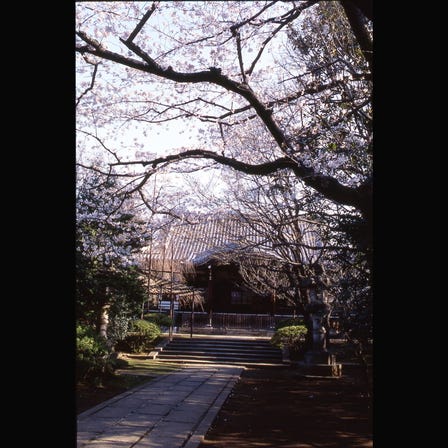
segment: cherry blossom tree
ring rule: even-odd
[[[136,305],[143,302],[145,295],[145,290],[136,256],[149,237],[145,220],[139,219],[138,214],[130,203],[124,203],[122,199],[114,194],[117,187],[117,180],[113,178],[104,178],[94,172],[87,176],[81,176],[78,183],[77,200],[76,255],[76,294],[77,318],[93,325],[101,336],[107,339],[110,308],[123,302]]]
[[[196,171],[220,165],[251,175],[268,175],[278,172],[291,173],[318,197],[347,210],[350,217],[345,229],[356,242],[357,247],[370,256],[372,249],[371,229],[372,225],[372,14],[370,1],[321,2],[308,0],[293,2],[155,2],[151,4],[136,2],[82,2],[77,4],[76,52],[78,73],[77,96],[78,154],[86,148],[104,150],[108,158],[108,174],[128,177],[127,192],[139,191],[145,199],[145,186],[157,172]],[[191,143],[185,143],[162,155],[151,142],[160,125],[180,121],[179,134],[196,127],[199,136]]]
[[[313,327],[310,314],[316,315],[315,304],[311,303],[310,285],[319,285],[322,295],[321,324],[326,327],[328,337],[330,326],[330,318],[335,310],[341,330],[355,343],[361,354],[368,346],[372,336],[372,292],[370,284],[370,268],[364,255],[345,229],[357,220],[346,207],[336,206],[307,187],[291,173],[278,172],[267,176],[251,176],[224,168],[220,174],[226,186],[218,195],[195,180],[191,182],[190,189],[198,198],[196,202],[208,205],[208,212],[215,214],[218,210],[225,215],[230,215],[244,222],[244,226],[252,228],[247,240],[238,239],[241,250],[220,254],[220,258],[237,263],[246,286],[260,294],[270,296],[279,305],[283,302],[296,307],[297,312],[304,316],[310,335]],[[313,267],[320,267],[318,276]]]
[[[326,320],[330,312],[332,299],[328,293],[328,276],[325,270],[326,252],[331,250],[329,244],[327,223],[310,219],[305,206],[310,198],[305,195],[301,184],[293,174],[275,173],[268,176],[251,176],[227,172],[229,185],[222,198],[207,197],[213,211],[216,207],[215,201],[220,202],[224,213],[248,230],[240,236],[238,226],[234,227],[238,233],[234,238],[238,243],[237,247],[231,252],[220,254],[220,260],[235,263],[238,267],[244,284],[253,291],[270,298],[273,304],[273,310],[279,310],[285,305],[293,307],[298,314],[302,316],[308,329],[307,338],[307,349],[313,351],[322,350],[325,346],[325,339],[319,336],[320,342],[315,344],[315,335],[320,334],[323,326],[328,327]]]

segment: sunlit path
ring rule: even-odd
[[[188,366],[131,390],[109,400],[79,415],[77,426],[77,447],[116,448],[146,447],[157,448],[174,448],[181,447],[194,448],[199,444],[242,371],[242,367],[220,365],[212,366]]]

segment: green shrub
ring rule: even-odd
[[[149,313],[144,315],[144,319],[157,325],[161,328],[164,327],[170,327],[172,323],[172,319],[166,314],[160,313]]]
[[[129,330],[130,330],[131,322],[135,317],[132,312],[131,306],[125,302],[115,302],[112,307],[109,318],[109,323],[107,333],[108,340],[111,344],[115,345],[119,342],[124,340]]]
[[[293,358],[297,357],[304,351],[305,347],[305,336],[307,332],[307,328],[302,325],[292,325],[290,326],[282,327],[275,332],[270,341],[272,345],[281,349],[286,348],[288,349]]]
[[[304,325],[304,319],[301,317],[297,317],[293,318],[282,320],[276,323],[275,329],[277,330],[284,327],[291,326],[299,326]]]
[[[154,339],[160,334],[160,328],[156,324],[147,321],[143,319],[138,319],[131,322],[131,331],[148,337]]]
[[[126,336],[123,341],[120,342],[117,348],[123,351],[126,351],[134,353],[138,353],[151,350],[153,341],[161,335],[161,331],[158,325],[152,322],[148,322],[147,320],[138,319],[131,323],[131,331]]]
[[[79,324],[76,328],[76,380],[96,384],[101,383],[102,379],[113,372],[114,368],[114,362],[111,351],[106,344],[106,340],[95,333],[93,328]]]

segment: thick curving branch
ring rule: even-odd
[[[353,32],[360,46],[362,52],[371,70],[373,69],[373,44],[369,33],[364,22],[369,18],[368,14],[372,17],[371,10],[371,4],[369,9],[369,4],[372,2],[361,2],[353,0],[341,0],[340,2],[344,10]]]
[[[317,173],[311,168],[299,164],[289,157],[284,157],[271,161],[258,164],[250,164],[207,150],[195,149],[157,158],[147,161],[140,161],[112,163],[111,166],[138,164],[145,166],[151,165],[152,170],[155,170],[158,166],[175,163],[190,159],[205,159],[212,160],[220,164],[250,175],[268,175],[274,173],[279,170],[284,170],[289,169],[308,186],[317,191],[327,198],[340,204],[352,206],[359,210],[366,218],[371,219],[371,213],[372,185],[370,180],[358,187],[348,187],[342,184],[337,180],[331,177]]]
[[[286,151],[290,146],[289,142],[280,128],[272,116],[272,110],[260,101],[252,90],[247,84],[234,81],[223,74],[219,68],[212,67],[208,70],[188,73],[175,71],[171,66],[165,69],[134,43],[121,39],[122,43],[143,60],[143,62],[117,54],[106,49],[99,43],[92,39],[83,32],[79,30],[76,34],[88,45],[81,45],[76,47],[76,51],[82,54],[87,53],[145,72],[176,82],[183,83],[210,83],[220,86],[241,96],[254,108],[260,118],[268,129],[282,151]]]
[[[131,38],[138,34],[140,23],[128,39],[120,39],[123,44],[137,56],[140,60],[133,59],[110,51],[81,31],[77,31],[77,35],[85,44],[77,45],[76,51],[83,55],[87,53],[144,72],[178,83],[208,83],[216,85],[235,93],[246,100],[248,104],[247,109],[253,108],[272,136],[285,156],[274,161],[254,165],[245,163],[207,150],[191,150],[148,161],[115,163],[114,165],[138,163],[145,166],[152,165],[153,169],[163,164],[169,164],[188,159],[197,158],[208,159],[242,172],[255,175],[267,175],[278,170],[289,169],[308,186],[314,189],[325,197],[337,203],[352,206],[359,210],[366,217],[371,218],[371,204],[372,186],[371,180],[366,181],[361,187],[347,187],[332,177],[320,174],[313,169],[289,157],[294,150],[284,133],[273,117],[272,103],[263,103],[247,83],[234,81],[222,73],[220,68],[211,67],[207,70],[195,72],[180,72],[175,70],[170,66],[166,68],[157,63],[154,59],[141,48],[135,44]],[[344,7],[356,9],[356,13],[359,20],[364,18],[359,9],[351,2],[340,0]],[[293,101],[301,95],[314,92],[305,88],[304,92],[297,93],[286,100]],[[355,25],[359,22],[349,22],[356,33]],[[310,1],[306,3],[307,8],[316,2]],[[237,112],[242,112],[246,107],[242,107]],[[277,104],[283,103],[280,99]],[[321,90],[317,87],[314,91]],[[147,19],[146,15],[142,21]]]

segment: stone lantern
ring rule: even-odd
[[[328,352],[326,345],[326,331],[324,325],[325,320],[330,310],[324,284],[321,278],[322,268],[318,266],[315,269],[315,275],[309,278],[306,284],[309,301],[306,310],[310,317],[311,323],[311,347],[304,353],[304,361],[298,364],[305,370],[306,373],[323,376],[341,376],[341,365],[336,363],[335,357]]]

